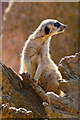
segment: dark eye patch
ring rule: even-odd
[[[45,30],[45,34],[49,34],[50,30],[46,25]]]
[[[57,22],[53,24],[55,25],[54,26],[58,28],[62,25],[61,24]]]

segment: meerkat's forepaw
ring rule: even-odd
[[[30,79],[37,84],[38,84],[38,80],[36,80],[33,78],[34,79]]]
[[[25,77],[30,78],[30,75],[27,71],[24,75]]]

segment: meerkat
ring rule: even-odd
[[[25,73],[29,73],[30,75],[30,79],[35,79],[33,80],[37,82],[36,83],[40,85],[46,92],[52,91],[56,93],[56,94],[60,94],[59,85],[59,80],[63,79],[62,78],[61,73],[59,71],[57,66],[51,58],[49,52],[49,47],[51,39],[51,37],[64,31],[66,27],[67,26],[63,24],[57,20],[51,19],[47,19],[43,21],[42,21],[38,28],[32,33],[34,34],[31,34],[26,42],[24,47],[23,48],[21,57],[21,61],[20,74]]]

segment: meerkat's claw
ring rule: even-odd
[[[33,78],[34,79],[30,79],[37,84],[38,84],[38,80],[36,80]]]
[[[23,75],[26,75],[24,76],[30,78],[30,74],[27,72]]]

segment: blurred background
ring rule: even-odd
[[[30,34],[32,34],[35,29],[37,28],[41,21],[42,21],[49,18],[56,19],[63,23],[67,25],[67,28],[63,34],[60,34],[53,37],[51,43],[50,49],[51,57],[57,65],[62,57],[74,54],[75,53],[78,51],[78,3],[76,2],[17,2],[11,3],[3,2],[2,5],[2,13],[3,19],[2,23],[3,27],[3,31],[2,48],[2,59],[5,64],[13,69],[18,73],[19,72],[20,64],[20,55],[25,42],[28,38]]]

